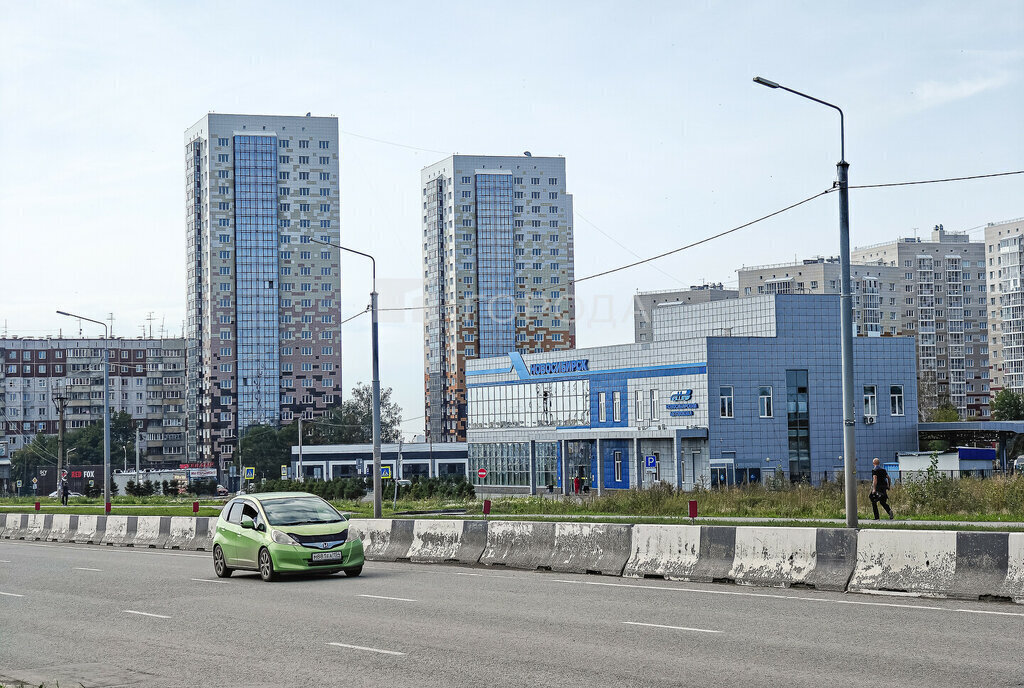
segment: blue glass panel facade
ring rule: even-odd
[[[477,276],[479,303],[479,356],[484,357],[501,355],[515,350],[514,293],[515,295],[512,230],[512,174],[477,173],[475,179],[478,259]]]
[[[280,376],[278,319],[277,136],[239,135],[234,137],[235,175],[234,180],[235,209],[236,279],[237,300],[236,311],[236,334],[238,394],[238,430],[240,437],[248,427],[257,424],[277,424],[279,420],[279,382]]]

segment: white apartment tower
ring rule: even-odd
[[[991,332],[991,379],[993,395],[1002,388],[1024,393],[1024,217],[1012,220],[988,224],[985,229],[985,258],[989,289],[987,308]]]
[[[565,158],[523,156],[451,156],[421,170],[424,284],[425,424],[428,437],[435,442],[466,441],[466,395],[465,360],[497,356],[511,352],[530,353],[574,348],[575,344],[574,272],[572,196],[566,192]]]
[[[331,117],[210,114],[185,131],[187,271],[187,452],[189,461],[210,462],[223,468],[231,458],[244,431],[255,425],[280,425],[299,417],[314,418],[341,400],[341,344],[339,332],[340,268],[338,251],[314,241],[340,242],[339,143],[337,118]]]

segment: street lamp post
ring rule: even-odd
[[[841,108],[835,105],[760,77],[754,77],[754,82],[773,89],[781,89],[838,111],[840,118],[841,158],[837,165],[838,176],[841,282],[841,297],[840,301],[843,416],[843,445],[845,480],[846,526],[852,528],[858,527],[857,501],[854,398],[852,295],[851,280],[849,227],[848,164],[845,160],[845,146],[844,117]]]
[[[372,266],[371,317],[372,380],[372,423],[373,457],[374,513],[374,518],[381,518],[382,514],[381,499],[381,438],[379,361],[378,316],[378,296],[376,288],[376,263],[374,257],[369,254],[328,242],[311,238],[312,242],[352,253],[370,259]]]
[[[57,314],[98,324],[104,327],[104,363],[103,386],[103,413],[104,431],[103,435],[104,445],[103,453],[104,459],[104,469],[103,488],[105,507],[105,513],[109,514],[111,510],[110,479],[110,427],[109,372],[110,365],[109,330],[106,323],[57,309]]]

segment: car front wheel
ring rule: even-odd
[[[234,570],[228,567],[227,567],[223,552],[220,545],[216,545],[213,552],[215,573],[219,578],[226,578],[231,576]]]
[[[360,575],[362,571],[362,566],[358,567],[349,569],[345,569],[345,574],[350,577],[356,577]]]
[[[259,553],[258,563],[260,575],[263,581],[269,582],[274,581],[276,577],[271,556],[266,548],[262,548]]]

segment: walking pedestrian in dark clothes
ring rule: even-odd
[[[869,496],[871,500],[875,520],[879,520],[878,504],[881,503],[884,509],[888,514],[891,521],[894,517],[894,513],[888,503],[887,492],[891,483],[887,471],[881,467],[879,458],[873,459],[872,482],[872,491]]]
[[[68,506],[69,490],[69,486],[67,480],[61,480],[60,493],[61,502],[63,506]]]

